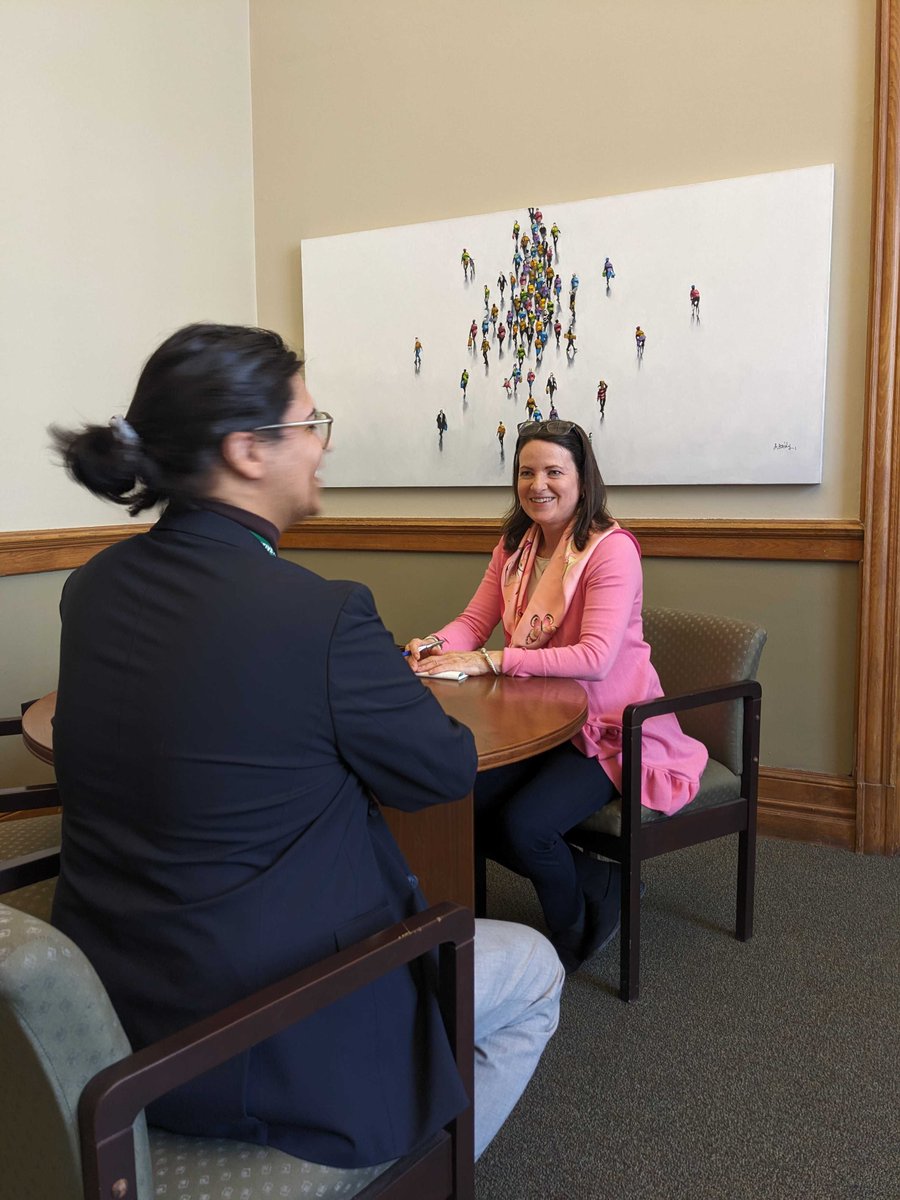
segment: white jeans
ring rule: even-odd
[[[479,1157],[500,1128],[528,1084],[545,1046],[558,1024],[560,992],[566,976],[556,953],[547,939],[530,927],[503,921],[480,919],[475,921],[474,966],[474,1032],[475,1038],[474,1093],[475,1159]]]

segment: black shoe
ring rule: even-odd
[[[571,927],[552,933],[550,939],[567,975],[575,973],[587,959],[610,941],[619,927],[620,919],[619,905],[620,869],[618,865],[595,859],[583,852],[572,847],[574,863],[585,906],[583,917]]]
[[[573,973],[578,970],[584,960],[584,956],[581,952],[586,928],[586,914],[583,914],[576,924],[568,928],[550,934],[549,939],[554,948],[567,975]]]
[[[621,868],[618,863],[597,859],[575,847],[571,848],[577,876],[585,899],[584,931],[577,949],[573,945],[573,929],[554,935],[550,939],[554,946],[567,974],[574,973],[588,959],[607,946],[619,930],[621,923]],[[646,884],[641,880],[640,897],[645,895]]]
[[[582,957],[586,960],[604,948],[613,938],[620,928],[621,920],[621,869],[619,864],[609,863],[605,887],[597,878],[593,887],[585,886],[586,913],[585,932],[581,950]]]
[[[584,959],[580,951],[576,951],[557,940],[556,936],[549,939],[554,948],[567,976],[576,972],[582,966]]]
[[[586,909],[585,934],[581,949],[582,958],[586,959],[597,953],[607,945],[619,930],[621,922],[621,866],[616,863],[596,859],[584,852],[572,847],[572,852],[578,878],[585,897]],[[647,885],[641,880],[639,896],[644,897]]]

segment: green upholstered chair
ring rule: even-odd
[[[35,816],[29,815],[33,811],[60,805],[56,783],[34,785],[0,788],[0,863],[3,869],[1,892],[17,889],[10,901],[15,906],[48,919],[56,880],[49,878],[58,874],[61,817],[58,812]],[[0,718],[0,736],[21,736],[22,727],[21,717]],[[24,712],[29,702],[21,706]]]
[[[274,1034],[373,979],[440,946],[441,1005],[456,1049],[459,1069],[471,1095],[473,1060],[473,918],[468,910],[446,902],[370,938],[134,1055],[100,980],[76,945],[42,920],[0,903],[0,1147],[5,1195],[60,1200],[293,1200],[389,1197],[399,1200],[441,1200],[474,1196],[472,1107],[415,1155],[376,1167],[345,1171],[304,1162],[274,1149],[224,1140],[184,1137],[147,1127],[142,1109],[155,1097]]]
[[[568,833],[566,840],[588,852],[621,863],[622,921],[620,960],[620,998],[630,1001],[638,1000],[640,987],[640,861],[735,832],[739,839],[737,880],[736,935],[741,941],[752,937],[761,691],[756,675],[767,632],[754,624],[713,615],[658,608],[643,612],[644,634],[664,692],[662,699],[627,706],[623,714],[623,767],[622,798],[607,805]],[[684,732],[706,744],[710,756],[697,797],[686,807],[670,817],[640,805],[642,723],[659,714],[676,712]]]
[[[61,815],[57,813],[47,815],[0,821],[0,896],[4,903],[49,922],[58,871]]]

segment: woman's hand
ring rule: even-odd
[[[422,657],[414,667],[416,673],[425,676],[443,671],[460,671],[473,676],[493,673],[490,666],[480,651],[465,652],[431,653],[426,657]],[[494,651],[492,657],[499,667],[500,652]]]
[[[439,650],[442,643],[435,643],[433,636],[425,639],[413,638],[405,645],[404,650],[410,668],[415,672],[419,672],[420,664],[424,659]]]

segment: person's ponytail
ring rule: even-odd
[[[94,494],[123,505],[131,505],[138,480],[147,474],[139,436],[128,426],[134,437],[123,436],[115,424],[105,425],[87,425],[78,430],[67,430],[51,425],[50,432],[53,444],[69,474]]]

